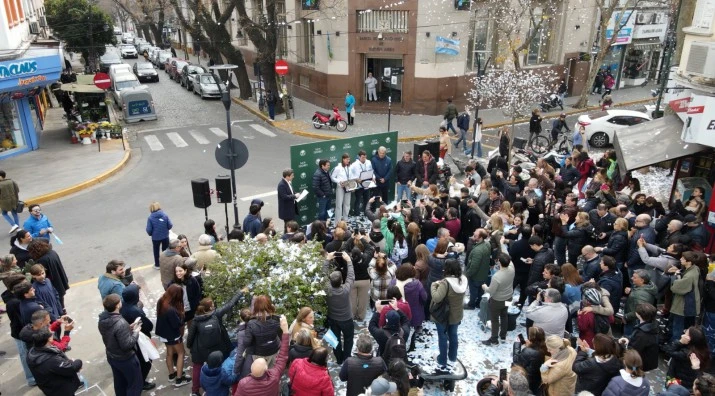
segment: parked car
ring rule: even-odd
[[[179,60],[179,58],[169,57],[165,59],[164,65],[164,70],[168,75],[171,69],[171,63],[176,60]]]
[[[140,84],[137,78],[134,74],[129,73],[117,74],[112,81],[111,89],[113,98],[118,108],[122,109],[122,98],[121,93],[123,90],[130,89],[140,86]]]
[[[145,81],[152,81],[159,82],[159,76],[155,68],[151,63],[147,62],[136,62],[133,67],[133,72],[137,77],[140,82]]]
[[[628,110],[608,110],[580,116],[575,126],[575,130],[578,130],[581,126],[585,126],[585,135],[591,147],[601,148],[613,142],[617,130],[645,122],[650,121],[651,117],[647,114],[641,112]]]
[[[182,68],[181,73],[179,77],[179,81],[181,86],[185,86],[189,91],[193,90],[193,82],[192,75],[205,73],[209,72],[203,67],[198,65],[187,64]]]
[[[146,43],[142,43],[137,46],[138,50],[137,52],[143,57],[145,52],[148,56],[148,53],[149,49],[153,46],[151,44],[144,42]]]
[[[157,47],[151,47],[151,49],[149,51],[149,56],[148,60],[155,66],[157,66],[155,62],[155,57],[158,52],[161,51],[161,48]]]
[[[165,63],[167,60],[172,58],[170,51],[167,51],[163,50],[156,53],[154,58],[153,59],[156,66],[163,70],[165,69]]]
[[[121,55],[122,58],[137,58],[138,54],[136,50],[133,45],[129,44],[121,44],[119,48]]]
[[[133,43],[133,41],[134,37],[132,33],[128,32],[126,32],[122,34],[122,43],[129,43],[129,44]]]
[[[203,73],[194,75],[193,93],[197,94],[203,99],[210,97],[221,98],[221,92],[226,91],[226,86],[222,81],[220,84],[221,91],[219,91],[219,87],[216,82],[212,74],[208,73]]]
[[[131,65],[124,63],[120,64],[115,64],[110,66],[108,74],[109,74],[111,80],[113,80],[117,75],[122,74],[129,74],[133,73]]]
[[[114,52],[108,52],[100,57],[99,67],[101,72],[108,73],[111,65],[117,64],[121,64],[122,60],[118,54]]]
[[[169,77],[176,82],[179,82],[179,78],[181,73],[182,68],[189,63],[188,61],[180,59],[175,59],[170,62],[170,64]]]
[[[130,123],[141,121],[156,120],[157,116],[152,97],[148,90],[137,87],[136,88],[126,89],[121,92],[122,102],[123,102],[122,109],[125,122]]]

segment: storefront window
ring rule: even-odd
[[[0,152],[11,150],[25,146],[25,142],[18,113],[16,101],[10,101],[8,102],[0,103]]]
[[[646,78],[648,70],[648,62],[650,58],[650,50],[645,50],[633,48],[628,51],[626,56],[623,71],[624,69],[624,77],[628,79],[637,79]]]

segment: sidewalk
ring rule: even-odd
[[[0,163],[0,167],[7,173],[8,177],[16,181],[20,189],[20,198],[28,205],[34,203],[44,203],[83,190],[101,182],[118,172],[130,159],[130,150],[127,144],[125,150],[120,139],[101,140],[101,152],[99,152],[97,144],[85,145],[71,143],[66,121],[63,118],[64,110],[60,107],[47,108],[44,128],[39,137],[39,150],[4,159]]]

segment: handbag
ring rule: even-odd
[[[152,340],[147,336],[143,333],[140,332],[137,341],[142,354],[145,361],[148,362],[159,359],[160,355]]]
[[[449,316],[450,310],[448,298],[450,288],[449,283],[446,283],[447,287],[447,293],[444,298],[440,302],[436,302],[432,299],[429,310],[431,315],[436,323],[445,324],[449,322]]]
[[[24,210],[25,206],[25,202],[21,200],[18,200],[16,210],[17,213],[22,213]]]
[[[350,116],[353,117],[355,117],[355,107],[353,107],[350,112]]]

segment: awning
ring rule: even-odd
[[[633,48],[644,51],[649,50],[660,50],[662,47],[662,43],[659,37],[652,37],[654,38],[633,39],[631,44]]]
[[[684,142],[681,138],[683,123],[676,115],[668,115],[668,116],[619,130],[615,133],[614,145],[621,175],[625,177],[626,172],[663,161],[685,157],[709,148],[705,146]]]
[[[72,83],[66,83],[61,85],[60,90],[69,92],[82,93],[86,93],[103,94],[104,90],[97,88],[94,84],[89,85],[77,83],[76,81]]]

